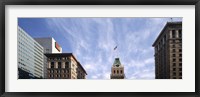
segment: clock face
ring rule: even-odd
[[[119,67],[119,64],[116,64],[117,67]]]

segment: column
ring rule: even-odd
[[[179,33],[178,32],[180,31],[176,30],[176,38],[179,38]]]
[[[169,33],[169,38],[172,38],[172,30],[170,30]]]

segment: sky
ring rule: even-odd
[[[111,69],[112,66],[116,57],[119,57],[122,65],[124,66],[124,71],[127,79],[155,79],[155,71],[154,48],[151,46],[156,39],[167,22],[174,21],[182,21],[182,18],[165,18],[125,18],[127,17],[119,18],[88,18],[80,17],[78,18],[18,18],[18,25],[27,32],[30,36],[34,38],[43,37],[53,37],[59,44],[62,48],[64,53],[73,53],[73,54],[85,69],[88,75],[85,77],[88,79],[110,79]],[[116,50],[113,49],[117,46]]]

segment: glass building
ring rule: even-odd
[[[29,35],[21,28],[18,25],[17,38],[17,50],[18,56],[17,54],[18,64],[18,79],[34,79],[43,78],[43,66],[44,58],[43,54],[44,50],[42,46],[38,43]]]

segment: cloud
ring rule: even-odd
[[[166,23],[166,22],[170,20],[169,18],[46,18],[46,22],[50,30],[52,30],[53,34],[58,34],[64,37],[62,45],[63,50],[68,49],[72,50],[63,52],[72,52],[77,58],[86,70],[88,74],[87,77],[89,79],[110,79],[111,67],[113,64],[115,57],[119,57],[122,64],[124,65],[126,77],[128,79],[154,79],[155,77],[154,48],[153,50],[152,44]],[[175,18],[174,21],[178,21],[182,20],[182,18]],[[115,52],[113,49],[117,44],[117,49]]]

